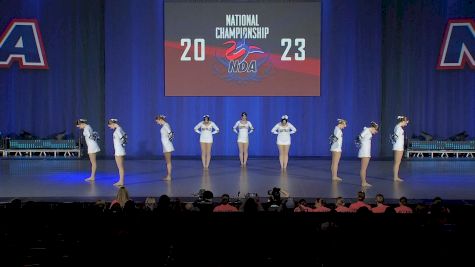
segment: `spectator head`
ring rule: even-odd
[[[122,212],[122,208],[120,204],[117,202],[113,204],[110,208],[111,212],[114,213],[118,213]]]
[[[325,207],[326,203],[326,201],[325,200],[321,198],[317,198],[315,202],[315,208],[324,207]]]
[[[16,198],[12,200],[11,200],[8,206],[10,208],[16,209],[20,209],[22,205],[22,201],[20,199]]]
[[[127,200],[125,204],[123,209],[125,212],[129,212],[130,213],[135,211],[135,202],[132,200]]]
[[[298,206],[306,206],[307,204],[306,200],[304,199],[300,199],[298,203]]]
[[[104,211],[106,208],[106,202],[103,200],[97,200],[94,205],[95,210],[100,211]]]
[[[281,202],[281,189],[276,187],[275,186],[272,190],[268,190],[269,200],[272,202]]]
[[[435,197],[433,200],[432,204],[430,206],[429,213],[434,215],[444,213],[450,213],[449,209],[447,208],[443,205],[443,201],[441,197]]]
[[[182,202],[180,198],[175,198],[173,208],[175,212],[179,212],[183,211],[183,207]]]
[[[435,205],[441,205],[442,203],[442,198],[437,196],[437,197],[434,198],[432,204]]]
[[[294,209],[295,207],[295,203],[293,199],[294,198],[288,198],[288,199],[285,203],[285,207],[288,209]]]
[[[365,192],[361,191],[360,190],[357,194],[357,200],[360,201],[364,201],[365,199]]]
[[[204,191],[202,196],[202,200],[206,202],[212,202],[214,196],[212,192],[208,190],[207,190],[205,191]]]
[[[157,209],[156,210],[160,213],[169,213],[172,211],[171,200],[167,195],[161,195],[159,198],[157,205]]]
[[[157,205],[156,200],[154,197],[147,197],[145,200],[145,201],[144,205],[145,209],[152,211],[156,208]]]
[[[248,198],[245,202],[243,207],[243,211],[246,213],[257,213],[258,211],[258,205],[255,199],[253,198]]]
[[[414,211],[416,212],[414,213],[423,214],[427,213],[427,208],[424,204],[420,203],[419,202],[416,206]]]
[[[185,206],[185,210],[188,211],[192,211],[193,207],[193,204],[191,203],[186,203]]]
[[[124,186],[121,186],[118,191],[117,194],[116,199],[122,208],[123,208],[125,204],[130,198],[129,199],[129,194],[127,190]]]
[[[384,196],[381,194],[377,194],[375,199],[377,204],[383,204],[384,202]]]
[[[403,206],[407,206],[407,198],[405,197],[401,197],[399,201],[400,205]]]
[[[339,206],[345,206],[345,202],[343,198],[342,197],[338,197],[336,200],[336,204],[337,208]]]
[[[221,204],[224,205],[228,204],[230,200],[230,196],[227,194],[223,194],[221,197]]]
[[[166,206],[170,206],[171,202],[171,199],[166,195],[161,195],[159,198],[158,205],[156,206],[160,206],[162,207]]]
[[[193,212],[200,212],[200,211],[199,207],[196,206],[192,203],[186,203],[184,209],[186,210],[184,211]]]

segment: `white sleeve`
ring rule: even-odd
[[[254,128],[251,122],[249,120],[248,122],[250,130],[249,133],[252,133],[254,130]]]
[[[274,134],[278,134],[277,130],[279,127],[280,126],[278,122],[271,130],[272,133]]]
[[[200,122],[194,127],[194,131],[199,134],[201,134],[200,130],[199,130],[202,125],[202,122]]]
[[[238,120],[233,127],[233,131],[236,133],[238,133],[237,129],[236,131],[237,126],[238,128],[239,122]]]
[[[366,138],[371,136],[372,135],[370,131],[368,129],[364,129],[366,130],[362,130],[364,131],[360,134],[362,138]]]
[[[400,126],[396,128],[396,135],[398,136],[402,136],[404,132],[404,131],[401,126]]]
[[[340,139],[342,135],[342,133],[341,129],[340,129],[337,127],[335,127],[334,134],[338,139]]]
[[[363,139],[366,132],[364,129],[359,135],[361,140],[362,139]]]
[[[86,137],[84,138],[89,138],[91,137],[93,132],[91,127],[88,127],[84,129],[84,133],[82,134]]]
[[[289,134],[293,134],[296,133],[297,129],[290,123],[288,123],[291,130],[291,133]]]
[[[171,132],[171,128],[169,124],[166,124],[163,126],[168,134],[172,133]]]
[[[120,141],[122,138],[123,138],[125,133],[122,129],[121,127],[117,132],[117,136]]]
[[[215,134],[219,133],[219,129],[217,125],[213,122],[212,121],[211,126],[214,130],[215,131],[211,133],[213,134]]]

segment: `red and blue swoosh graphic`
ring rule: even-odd
[[[233,40],[228,41],[224,43],[225,45],[232,44],[229,48],[225,50],[225,56],[228,61],[237,60],[241,62],[245,61],[247,57],[251,54],[257,53],[264,54],[264,52],[260,47],[249,45],[247,44],[245,39],[242,39],[237,42]]]

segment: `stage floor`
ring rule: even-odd
[[[202,171],[201,160],[197,159],[174,159],[173,164],[173,179],[169,181],[161,180],[165,175],[165,165],[163,160],[125,160],[126,173],[125,184],[132,198],[140,198],[165,194],[173,197],[190,198],[202,188],[213,191],[215,198],[226,192],[235,198],[240,191],[240,196],[250,193],[257,193],[262,197],[267,196],[267,191],[273,187],[279,187],[286,190],[295,198],[335,198],[341,196],[345,198],[354,198],[357,191],[361,190],[359,174],[359,160],[341,160],[339,173],[343,182],[332,182],[330,178],[330,160],[313,158],[291,159],[286,172],[281,172],[278,159],[250,159],[246,168],[241,168],[237,159],[212,159],[209,171]],[[98,199],[112,200],[118,190],[112,184],[118,180],[116,165],[113,160],[98,160],[97,182],[90,183],[83,180],[89,176],[89,161],[70,159],[1,159],[0,164],[0,200],[5,201],[15,198],[40,201],[94,201]],[[403,161],[400,173],[405,182],[392,182],[392,161],[371,160],[368,170],[368,182],[374,186],[367,189],[367,197],[372,201],[377,193],[382,193],[387,200],[395,200],[402,196],[412,199],[431,199],[438,195],[447,200],[475,200],[475,161],[432,161],[428,160],[418,161]]]

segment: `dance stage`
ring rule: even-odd
[[[212,159],[209,171],[202,170],[201,159],[173,159],[173,179],[169,181],[161,180],[165,175],[165,160],[125,160],[126,173],[125,184],[132,198],[138,199],[150,196],[157,197],[164,194],[187,201],[195,198],[195,194],[202,188],[213,192],[216,198],[227,192],[231,197],[244,197],[246,193],[257,193],[261,197],[267,197],[267,191],[275,187],[279,187],[289,192],[291,197],[312,199],[318,197],[327,198],[330,202],[335,197],[354,198],[357,191],[361,190],[359,171],[360,163],[358,159],[340,161],[339,176],[343,178],[343,182],[332,182],[330,178],[330,160],[319,158],[291,158],[286,172],[280,171],[278,159],[270,158],[250,158],[247,167],[241,168],[238,159]],[[111,201],[118,190],[112,184],[118,180],[118,173],[114,160],[99,160],[96,182],[85,182],[84,178],[89,177],[90,165],[89,160],[53,159],[10,159],[0,161],[0,199],[5,202],[15,198],[37,201],[94,201],[100,199]],[[368,201],[373,201],[375,195],[382,192],[388,203],[394,202],[402,196],[412,200],[428,200],[438,196],[446,200],[458,200],[472,202],[475,198],[475,161],[431,161],[427,160],[403,161],[400,173],[405,182],[392,182],[392,160],[371,160],[368,170],[368,180],[373,186],[366,189]]]

